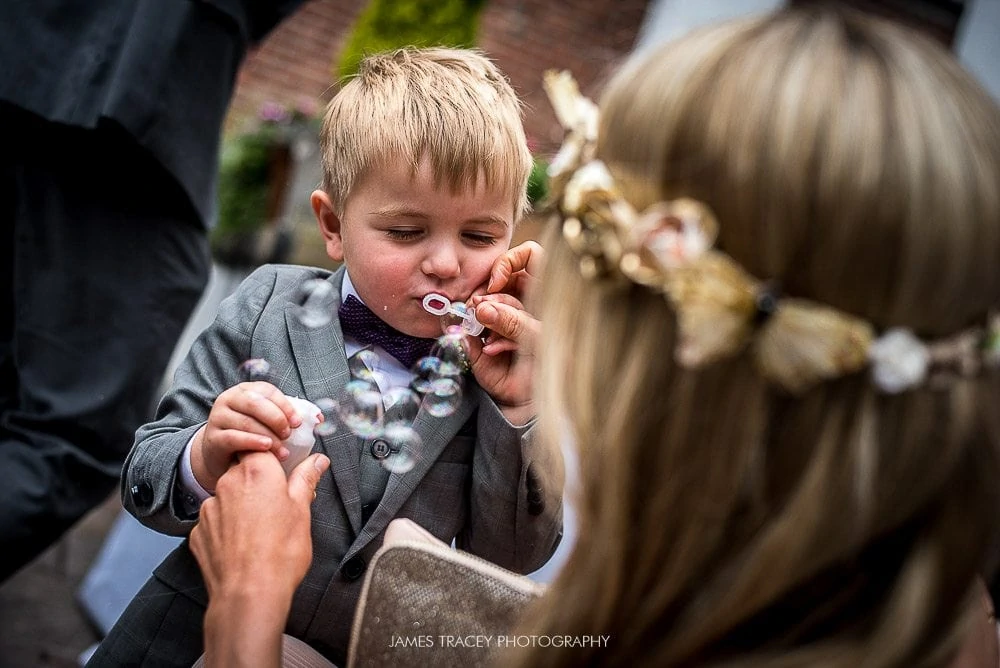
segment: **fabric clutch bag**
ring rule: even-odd
[[[409,540],[382,547],[372,559],[353,622],[348,664],[350,668],[402,667],[467,668],[496,665],[496,657],[513,644],[513,633],[520,616],[530,602],[544,591],[544,586],[470,554],[455,550],[444,544]]]

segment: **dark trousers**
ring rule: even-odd
[[[209,264],[206,235],[189,200],[170,175],[116,125],[86,130],[53,125],[9,108],[0,108],[0,542],[4,547],[0,565],[0,583],[41,552],[114,489],[137,427],[150,418],[155,392],[176,342],[207,281]]]

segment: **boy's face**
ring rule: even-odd
[[[392,327],[411,335],[430,338],[441,335],[440,318],[424,311],[421,300],[430,292],[441,293],[453,301],[463,301],[484,284],[494,261],[510,247],[514,224],[512,199],[508,194],[490,191],[480,182],[476,187],[452,192],[447,183],[436,186],[429,160],[424,159],[413,177],[406,161],[395,161],[382,169],[372,169],[355,184],[339,217],[329,196],[323,190],[312,193],[312,204],[325,239],[327,252],[332,259],[345,263],[358,294],[369,308]]]

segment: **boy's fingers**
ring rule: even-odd
[[[482,350],[486,355],[493,356],[506,352],[511,352],[519,350],[519,344],[506,338],[497,337],[495,340],[489,340],[483,345]]]
[[[271,427],[258,419],[256,415],[251,412],[242,412],[231,408],[227,410],[222,410],[211,421],[211,427],[216,431],[233,430],[255,435],[266,438],[275,443],[280,443],[282,439]]]
[[[501,336],[517,342],[523,351],[533,349],[539,329],[540,323],[524,310],[513,307],[507,304],[494,302],[483,302],[476,310],[477,318],[483,325]]]
[[[517,351],[520,345],[518,341],[512,337],[508,337],[503,331],[504,325],[502,319],[501,311],[497,309],[488,311],[487,320],[493,323],[481,321],[489,330],[488,338],[483,339],[482,352],[490,356],[494,356],[506,352]],[[482,305],[486,303],[501,304],[509,307],[515,311],[526,312],[522,302],[511,294],[503,293],[496,293],[475,299],[477,315],[479,313]],[[519,325],[515,324],[513,328],[519,337],[522,329]],[[529,320],[533,320],[530,314],[526,314]]]
[[[259,393],[255,390],[246,390],[240,396],[234,397],[230,404],[232,410],[247,416],[258,422],[281,440],[290,437],[292,427],[288,416],[272,396]],[[290,406],[285,397],[281,395],[282,400]]]
[[[540,275],[544,258],[544,252],[541,246],[533,241],[527,241],[510,249],[494,262],[487,287],[487,293],[498,292],[508,286],[513,275],[523,271],[532,276]]]
[[[212,446],[218,453],[220,449],[231,456],[240,452],[264,452],[275,448],[275,442],[270,438],[243,431],[231,429],[225,429],[216,431],[212,439]]]
[[[286,420],[293,428],[301,424],[301,419],[290,400],[282,391],[272,384],[264,381],[256,381],[241,384],[247,394],[254,393],[250,396],[258,395],[272,402],[284,415]]]
[[[282,392],[276,388],[273,388],[274,391],[268,396],[278,407],[283,413],[289,425],[293,428],[298,427],[301,423],[301,418],[289,398]]]
[[[524,310],[523,302],[512,294],[504,293],[492,293],[494,294],[475,296],[471,298],[469,305],[475,308],[482,304],[487,302],[502,303],[518,309]]]
[[[310,456],[294,468],[288,479],[289,495],[295,500],[299,502],[311,503],[315,495],[315,491],[322,474],[330,467],[330,460],[325,455],[317,453]]]

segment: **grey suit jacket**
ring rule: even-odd
[[[395,517],[409,517],[443,540],[522,574],[538,568],[552,555],[561,534],[562,473],[560,455],[544,449],[531,438],[532,427],[512,427],[470,375],[462,404],[453,415],[439,419],[421,411],[413,424],[423,438],[423,450],[411,472],[391,474],[383,498],[364,525],[359,492],[360,438],[342,427],[316,444],[333,462],[319,484],[313,510],[313,563],[294,600],[287,631],[317,647],[336,662],[344,659],[353,614],[367,563],[381,544],[386,525]],[[237,382],[238,365],[250,358],[265,358],[271,365],[273,381],[284,393],[312,400],[336,396],[350,378],[338,319],[313,330],[303,325],[292,313],[294,291],[307,279],[318,275],[331,282],[339,306],[343,269],[334,274],[306,267],[266,266],[254,272],[221,307],[215,323],[198,339],[176,374],[173,387],[160,404],[155,421],[139,429],[122,478],[124,506],[143,523],[156,530],[175,535],[186,535],[197,520],[185,517],[176,492],[178,462],[187,442],[205,422],[215,396]],[[169,557],[157,571],[157,578],[181,592],[201,588],[188,555]],[[163,620],[147,619],[142,624],[158,624]]]

